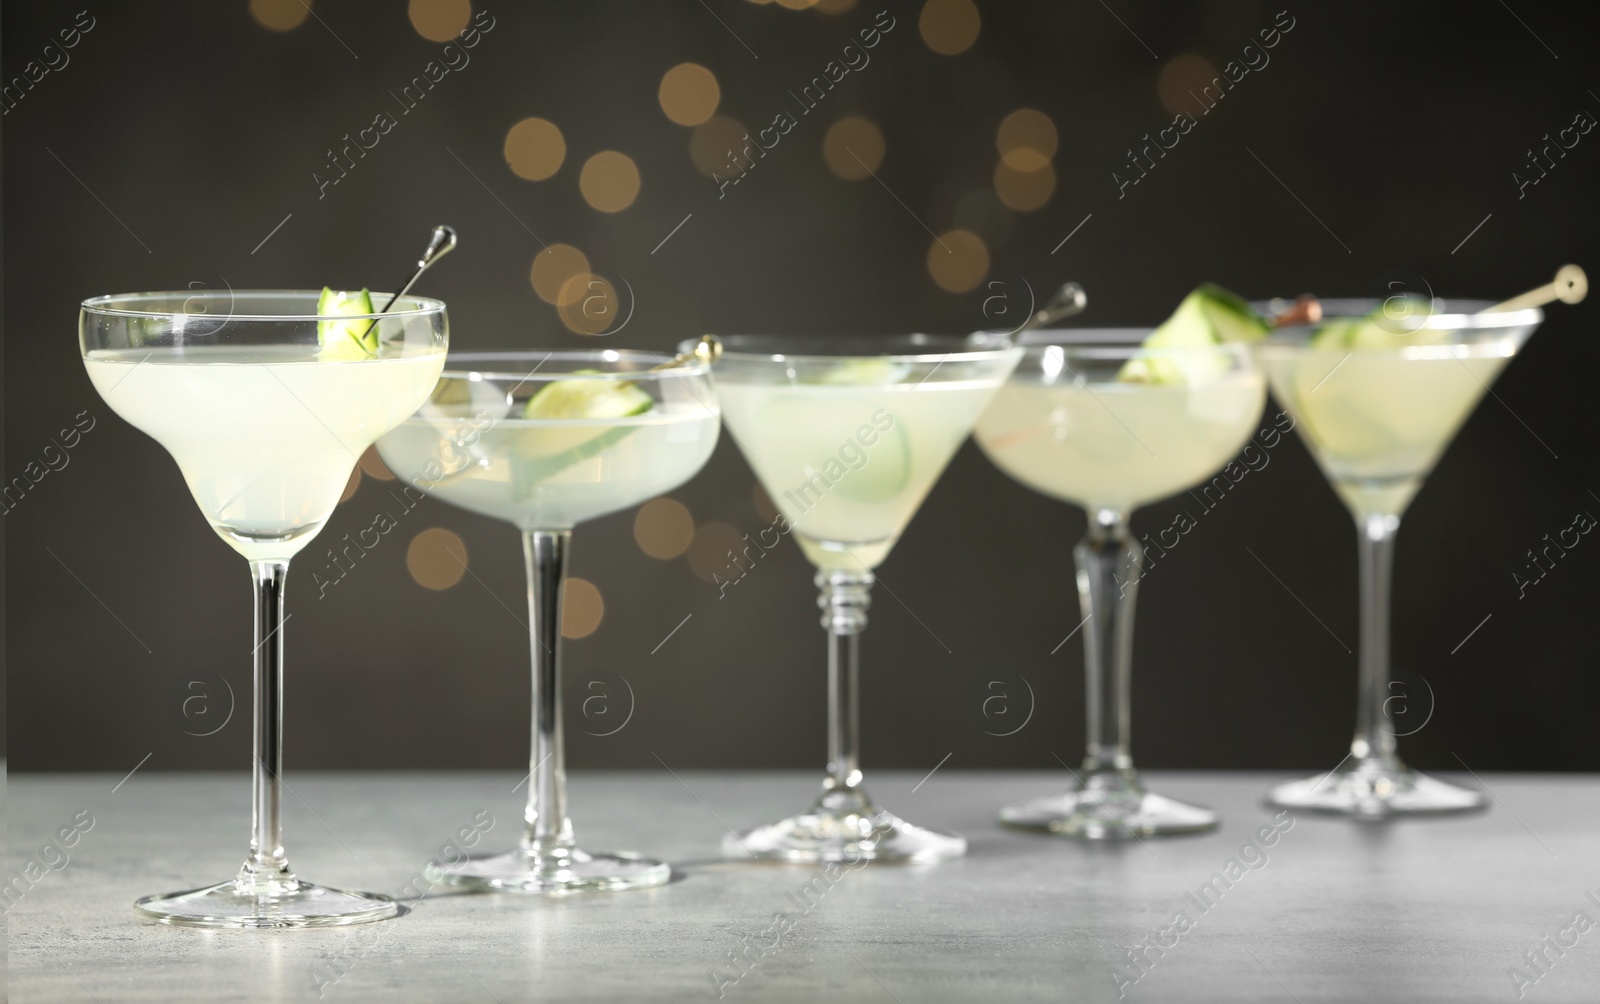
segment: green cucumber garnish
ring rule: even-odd
[[[1312,337],[1313,348],[1345,351],[1401,348],[1409,345],[1426,344],[1439,339],[1424,326],[1433,312],[1432,299],[1420,296],[1405,295],[1390,297],[1365,317],[1331,319],[1322,325]]]
[[[656,406],[653,398],[633,382],[598,379],[575,379],[551,381],[529,398],[523,410],[523,418],[536,420],[586,422],[569,428],[544,427],[525,430],[514,445],[513,499],[520,502],[532,496],[538,486],[566,469],[596,455],[630,435],[639,427],[633,423],[602,425],[595,420],[631,418],[648,412]],[[579,370],[574,375],[601,375],[599,370]]]
[[[319,357],[324,360],[360,360],[376,357],[378,348],[377,324],[368,316],[358,320],[318,320]],[[358,292],[336,291],[324,286],[316,311],[320,316],[351,315],[371,315],[375,313],[369,291],[365,288]]]
[[[1144,340],[1142,348],[1164,350],[1156,353],[1136,355],[1120,369],[1117,379],[1121,381],[1160,384],[1197,383],[1216,378],[1229,370],[1230,363],[1217,353],[1204,351],[1218,345],[1259,340],[1269,332],[1270,324],[1253,310],[1242,298],[1216,285],[1208,283],[1197,288],[1184,299],[1172,316]]]
[[[528,400],[524,410],[524,417],[532,419],[561,419],[574,420],[630,417],[649,411],[655,405],[652,397],[632,382],[595,379],[554,380],[541,388]],[[579,370],[574,375],[601,375],[599,370]]]

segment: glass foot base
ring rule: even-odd
[[[594,891],[619,891],[665,884],[671,877],[670,865],[629,853],[589,853],[573,848],[560,853],[534,854],[520,850],[490,857],[470,859],[442,870],[441,879],[451,886],[478,891],[554,895]]]
[[[398,917],[403,908],[384,895],[326,888],[292,879],[275,894],[245,891],[234,881],[195,890],[139,899],[133,907],[142,918],[170,925],[215,928],[303,928],[348,925]]]
[[[1392,763],[1358,762],[1354,766],[1272,788],[1267,797],[1268,804],[1275,807],[1341,814],[1364,819],[1381,819],[1397,815],[1448,814],[1482,809],[1488,803],[1481,792],[1436,780],[1413,770],[1396,760]]]
[[[1125,840],[1150,836],[1204,832],[1216,828],[1219,818],[1214,811],[1143,791],[1118,793],[1120,797],[1109,797],[1103,792],[1085,790],[1072,793],[1034,798],[1002,807],[999,818],[1005,825],[1092,840]]]
[[[722,848],[725,856],[806,863],[877,861],[925,863],[961,856],[966,852],[967,841],[959,835],[909,824],[881,808],[860,812],[832,812],[816,807],[783,820],[723,838]]]

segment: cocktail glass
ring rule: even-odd
[[[699,471],[713,451],[719,432],[719,412],[707,365],[696,360],[654,370],[665,358],[652,352],[606,351],[453,354],[430,401],[377,445],[386,465],[415,491],[512,524],[521,531],[526,564],[532,675],[532,716],[529,793],[520,845],[508,853],[467,859],[442,870],[445,883],[483,891],[560,894],[591,890],[620,890],[664,884],[670,877],[669,865],[628,853],[593,853],[577,848],[567,808],[562,721],[562,598],[572,531],[576,524],[624,509],[678,487]],[[566,419],[524,417],[529,399],[558,380],[632,385],[653,399],[648,412],[623,417]]]
[[[824,339],[774,336],[725,337],[723,355],[715,367],[723,412],[730,432],[812,564],[829,645],[829,764],[821,795],[808,811],[724,839],[727,855],[805,862],[872,860],[932,861],[965,853],[966,841],[960,836],[909,824],[876,805],[863,787],[858,752],[858,639],[866,624],[874,569],[884,560],[983,409],[1022,353],[999,341],[915,335]]]
[[[1265,399],[1265,384],[1244,345],[1232,344],[1191,348],[1141,349],[1147,328],[1033,332],[1024,338],[1026,356],[976,425],[974,437],[999,468],[1036,491],[1084,507],[1090,516],[1087,535],[1074,550],[1085,651],[1087,726],[1086,756],[1074,792],[1035,798],[1003,807],[999,816],[1005,824],[1099,841],[1208,830],[1218,825],[1215,812],[1147,791],[1133,764],[1130,751],[1130,693],[1134,606],[1147,554],[1130,529],[1130,515],[1136,507],[1199,485],[1238,452],[1253,432]],[[1167,379],[1147,383],[1117,379],[1132,360]]]
[[[1350,752],[1334,771],[1272,788],[1267,799],[1274,806],[1332,812],[1367,818],[1472,810],[1485,806],[1483,794],[1431,778],[1410,769],[1399,757],[1390,714],[1390,588],[1395,536],[1403,512],[1482,395],[1544,317],[1538,308],[1479,314],[1488,302],[1434,300],[1431,314],[1396,309],[1384,347],[1354,348],[1316,347],[1311,328],[1285,328],[1257,346],[1258,357],[1276,396],[1296,421],[1296,429],[1357,522],[1361,610],[1357,720]],[[1365,318],[1381,305],[1372,300],[1323,300],[1324,318]]]
[[[338,324],[376,321],[379,348],[373,358],[320,359],[316,292],[273,291],[137,293],[85,300],[80,313],[80,347],[90,379],[106,403],[124,419],[159,442],[175,459],[197,504],[218,535],[250,562],[255,595],[253,825],[250,853],[235,879],[210,887],[138,900],[137,913],[162,923],[208,927],[284,928],[348,924],[396,916],[400,909],[388,897],[316,886],[297,879],[285,859],[280,826],[285,585],[290,559],[317,534],[335,507],[361,452],[425,401],[444,363],[448,328],[443,302],[406,296],[388,314],[339,317]]]

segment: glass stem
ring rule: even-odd
[[[531,856],[565,855],[575,843],[566,807],[560,670],[562,590],[570,541],[570,531],[527,530],[523,535],[527,577],[532,677],[532,715],[529,790],[522,849]]]
[[[1390,675],[1390,608],[1394,541],[1400,521],[1396,514],[1367,514],[1357,517],[1361,593],[1358,716],[1351,757],[1358,762],[1376,760],[1390,765],[1395,759],[1396,741],[1387,709]]]
[[[824,783],[823,800],[831,809],[857,811],[865,810],[869,804],[864,792],[860,790],[862,776],[859,765],[858,668],[858,637],[867,625],[866,613],[870,605],[870,589],[875,580],[870,571],[818,571],[814,580],[819,590],[818,606],[822,611],[821,625],[829,632],[829,715],[828,776]]]
[[[279,895],[298,886],[288,866],[282,845],[280,806],[280,779],[282,764],[283,649],[284,591],[289,566],[287,561],[259,561],[251,563],[254,598],[254,758],[252,776],[252,800],[253,822],[250,853],[236,880],[236,888],[243,894],[261,896]]]
[[[1083,785],[1090,787],[1112,780],[1108,775],[1125,780],[1133,774],[1129,743],[1132,630],[1137,585],[1142,569],[1143,550],[1130,533],[1129,514],[1126,510],[1103,508],[1092,511],[1088,533],[1074,550],[1081,609],[1087,618],[1081,627],[1084,633],[1087,722]]]

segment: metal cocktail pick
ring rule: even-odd
[[[379,314],[385,314],[409,291],[427,269],[457,246],[457,233],[452,227],[445,225],[438,225],[433,230],[429,244],[417,264],[416,269],[399,289],[392,295]],[[374,318],[363,332],[360,339],[364,340],[378,322],[378,318]]]
[[[720,358],[723,348],[721,341],[714,335],[707,334],[701,336],[690,350],[679,353],[665,362],[651,368],[649,372],[665,370],[684,364],[692,360],[697,360],[708,365]]]
[[[1586,275],[1582,268],[1573,263],[1559,268],[1552,282],[1487,308],[1481,313],[1503,312],[1542,306],[1558,300],[1568,304],[1576,304],[1585,298],[1588,286]]]
[[[1079,313],[1086,309],[1087,301],[1085,292],[1082,286],[1075,282],[1069,282],[1062,285],[1045,305],[1037,310],[1019,330],[1029,330],[1050,326],[1061,320]]]

